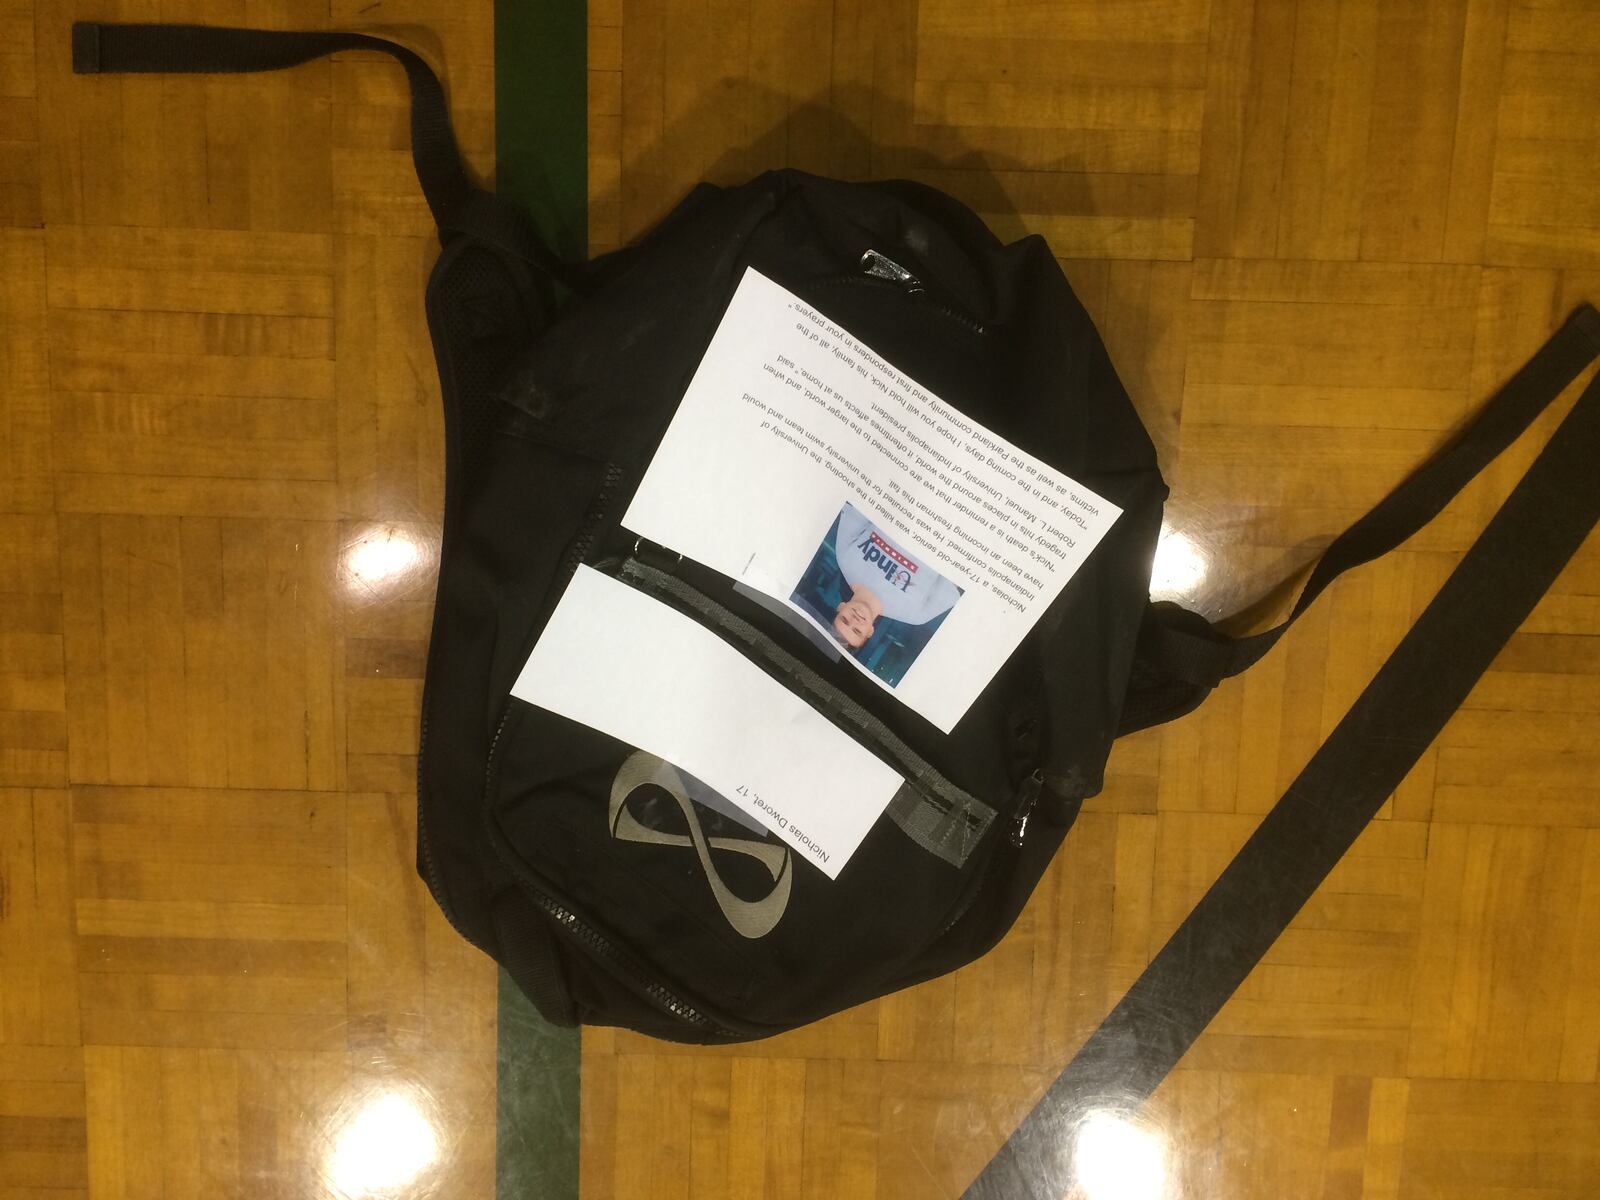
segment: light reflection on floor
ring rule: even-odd
[[[1102,1111],[1089,1114],[1078,1129],[1074,1147],[1074,1172],[1083,1200],[1163,1200],[1168,1196],[1165,1137],[1160,1131],[1118,1113]]]
[[[385,1084],[362,1096],[352,1098],[337,1115],[330,1130],[323,1170],[328,1187],[338,1200],[364,1200],[381,1196],[387,1200],[419,1200],[432,1192],[440,1159],[440,1140],[425,1092],[415,1085]]]

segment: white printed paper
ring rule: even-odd
[[[944,732],[951,730],[1120,514],[1119,508],[968,419],[781,286],[750,268],[741,282],[622,522],[627,529],[778,599],[834,640],[861,671]]]
[[[513,695],[599,730],[681,767],[769,828],[832,879],[838,873],[903,782],[901,776],[712,633],[678,612],[598,571],[580,565],[511,691]]]

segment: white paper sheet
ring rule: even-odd
[[[944,732],[950,731],[1120,514],[1119,508],[971,421],[791,293],[751,268],[744,277],[622,522],[625,528],[778,598],[851,652],[850,662]]]
[[[771,829],[831,878],[835,877],[903,782],[899,774],[838,729],[712,633],[663,604],[592,568],[579,567],[511,691],[514,696],[588,725],[683,768]]]

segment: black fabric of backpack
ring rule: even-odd
[[[732,188],[699,187],[639,243],[586,265],[554,263],[508,206],[470,185],[460,167],[436,79],[411,52],[365,36],[88,25],[74,29],[77,71],[244,71],[288,66],[334,50],[377,49],[400,58],[412,80],[414,153],[444,244],[426,295],[447,420],[444,537],[419,746],[419,870],[461,934],[500,961],[551,1022],[625,1025],[667,1039],[715,1043],[767,1036],[952,970],[988,950],[1013,924],[1084,800],[1097,791],[1114,737],[1188,712],[1221,680],[1259,659],[1287,626],[1235,640],[1174,605],[1149,603],[1148,586],[1166,491],[1151,443],[1091,323],[1041,237],[1003,246],[975,215],[945,194],[910,182],[845,183],[779,170]],[[641,542],[618,522],[744,270],[755,266],[968,415],[1121,507],[1122,516],[968,713],[947,736],[842,663],[823,663],[800,634],[713,572]],[[837,880],[684,796],[672,773],[604,734],[510,697],[510,686],[578,564],[595,566],[709,627],[908,780]],[[1399,544],[1440,508],[1600,350],[1600,323],[1586,307],[1453,445],[1329,548],[1294,609],[1297,616],[1334,576]],[[869,250],[902,266],[912,282],[872,273]]]
[[[459,384],[442,568],[429,662],[422,769],[422,867],[440,901],[471,938],[500,958],[550,1019],[624,1024],[662,1036],[706,1041],[765,1036],[951,969],[987,949],[1008,929],[1063,836],[1081,798],[1095,790],[1115,733],[1147,594],[1164,489],[1152,447],[1090,323],[1040,238],[1003,247],[976,218],[940,194],[911,184],[859,185],[776,171],[735,189],[697,191],[640,244],[594,266],[575,299],[478,399]],[[690,847],[617,837],[609,798],[634,748],[508,694],[573,569],[580,561],[619,575],[635,560],[635,537],[617,524],[747,265],[787,287],[923,384],[993,430],[1119,505],[1124,514],[1013,659],[947,737],[843,662],[823,663],[802,635],[712,571],[640,548],[653,596],[700,620],[708,601],[741,625],[717,630],[779,678],[800,676],[819,708],[912,781],[894,807],[939,820],[952,850],[935,854],[889,817],[879,821],[837,880],[785,853],[779,880],[747,854],[713,851],[713,868],[745,899],[788,886],[783,917],[759,939],[732,929]],[[430,306],[443,377],[487,364],[479,342],[460,343],[454,290],[437,282]],[[685,816],[653,783],[627,801],[636,821],[687,840]],[[920,293],[860,271],[870,248],[928,282]],[[704,810],[697,815],[708,838],[749,836]]]

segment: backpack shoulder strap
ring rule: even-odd
[[[1600,352],[1600,313],[1585,303],[1438,453],[1336,539],[1319,559],[1287,618],[1265,631],[1242,637],[1229,636],[1198,615],[1170,602],[1153,602],[1147,610],[1140,631],[1133,676],[1118,733],[1128,733],[1181,716],[1192,710],[1223,680],[1243,672],[1265,655],[1338,575],[1396,549],[1440,513],[1460,491],[1519,436]]]
[[[570,1003],[562,999],[560,963],[552,941],[504,899],[475,894],[488,886],[473,869],[437,869],[430,843],[443,861],[472,864],[477,845],[449,817],[461,766],[447,748],[476,746],[472,706],[446,701],[473,691],[448,671],[471,673],[473,652],[457,652],[458,623],[442,618],[463,558],[453,553],[465,498],[489,473],[479,467],[498,439],[499,403],[493,391],[508,365],[544,327],[560,298],[569,270],[547,250],[516,206],[473,184],[462,163],[439,78],[415,51],[382,38],[356,33],[275,31],[190,25],[77,23],[72,29],[73,68],[76,73],[245,73],[290,68],[332,53],[370,50],[393,56],[405,69],[410,87],[412,151],[415,169],[443,245],[428,282],[425,310],[438,369],[444,414],[445,487],[439,585],[422,703],[424,728],[437,730],[428,752],[418,746],[419,872],[465,937],[503,959],[519,984],[552,1019],[571,1024]]]
[[[1600,374],[1596,374],[1522,479],[1368,686],[1196,906],[963,1195],[965,1200],[1057,1197],[1073,1185],[1072,1139],[1061,1134],[1089,1111],[1135,1109],[1156,1089],[1261,959],[1418,760],[1600,520]],[[1156,638],[1176,669],[1190,668],[1203,689],[1258,660],[1334,576],[1397,545],[1430,518],[1600,352],[1600,318],[1586,305],[1450,446],[1330,546],[1287,622],[1252,638],[1228,639],[1163,615]]]
[[[475,191],[462,165],[440,81],[428,64],[414,51],[385,39],[359,33],[282,31],[171,24],[118,24],[78,22],[72,28],[72,63],[74,73],[241,73],[286,69],[339,51],[372,50],[391,55],[405,68],[411,92],[411,127],[413,162],[429,208],[442,232],[450,230],[454,216]]]

